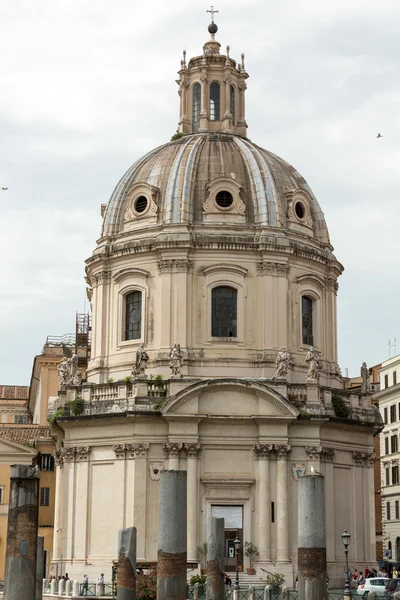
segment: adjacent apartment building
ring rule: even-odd
[[[399,442],[400,428],[400,354],[387,360],[382,363],[379,376],[380,380],[380,390],[374,395],[373,400],[378,406],[385,424],[380,439],[380,451],[382,518],[382,530],[383,548],[386,557],[395,562],[400,562],[400,446]]]

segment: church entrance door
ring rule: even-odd
[[[221,518],[225,518],[225,567],[227,572],[234,572],[236,569],[236,559],[235,552],[234,541],[237,536],[241,543],[238,557],[239,569],[242,570],[243,566],[243,505],[212,505],[211,513],[213,517]]]

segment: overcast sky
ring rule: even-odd
[[[208,38],[207,1],[190,0],[4,0],[0,5],[0,187],[9,187],[0,193],[0,384],[29,385],[34,354],[40,354],[47,335],[62,335],[74,330],[75,312],[85,310],[84,259],[90,255],[101,230],[100,207],[109,197],[118,179],[137,158],[157,145],[168,142],[177,125],[179,104],[175,80],[183,47],[190,56],[201,54],[202,45]],[[231,57],[238,59],[244,50],[248,72],[247,113],[250,139],[292,163],[308,181],[324,210],[336,256],[345,266],[338,295],[339,361],[344,373],[348,367],[350,376],[358,375],[362,360],[372,365],[389,357],[388,341],[397,337],[400,352],[399,300],[400,147],[400,40],[399,36],[400,4],[399,0],[279,0],[219,0],[217,20],[221,46],[231,45]]]

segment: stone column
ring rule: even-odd
[[[258,547],[260,554],[259,561],[271,561],[270,550],[270,495],[269,488],[270,484],[269,479],[269,454],[273,449],[273,445],[263,444],[258,444],[253,447],[254,455],[258,461],[258,479],[256,491],[257,495],[257,511]]]
[[[74,545],[73,549],[74,555],[74,562],[82,562],[85,566],[87,554],[87,534],[88,528],[87,524],[89,520],[88,515],[88,501],[89,479],[89,472],[90,446],[80,446],[76,448],[76,467],[75,513],[74,541]]]
[[[64,478],[66,502],[65,508],[66,516],[65,526],[63,529],[62,535],[65,552],[63,558],[64,561],[72,560],[74,548],[73,549],[75,520],[75,464],[77,448],[75,447],[69,447],[63,450],[64,469]]]
[[[132,527],[119,530],[118,543],[119,550],[118,565],[117,594],[117,600],[135,600],[136,596],[136,528]]]
[[[137,558],[140,560],[146,560],[146,536],[147,514],[147,459],[149,448],[149,444],[145,443],[135,443],[127,446],[127,457],[134,460],[134,473],[133,496],[133,522],[136,528],[137,536]]]
[[[288,541],[288,473],[287,456],[291,449],[290,445],[275,445],[274,448],[277,454],[277,485],[276,489],[277,497],[276,507],[277,517],[277,524],[276,528],[277,536],[277,562],[289,562]]]
[[[72,594],[73,598],[78,598],[79,596],[80,590],[80,586],[79,581],[75,580],[73,582],[72,590]]]
[[[44,536],[37,536],[37,551],[36,574],[36,587],[35,600],[42,600],[43,587],[44,569]]]
[[[207,565],[207,577],[206,600],[225,600],[225,582],[224,578],[225,568],[225,537],[224,532],[225,526],[223,518],[218,518],[212,517],[211,522],[211,533],[208,540]]]
[[[26,465],[11,465],[10,494],[6,554],[4,600],[35,600],[36,590],[36,571],[38,520],[38,505],[39,477],[38,468]]]
[[[157,578],[157,600],[186,600],[186,595],[187,535],[187,476],[186,471],[173,471],[169,470],[160,472],[160,498],[159,523]]]
[[[158,269],[161,288],[161,293],[158,300],[159,318],[163,325],[162,327],[156,328],[155,335],[155,342],[157,345],[157,337],[159,346],[162,351],[169,351],[171,347],[171,301],[172,295],[171,291],[172,283],[172,272],[174,261],[167,259],[158,260]],[[167,214],[167,220],[172,221],[172,214]]]
[[[324,476],[307,476],[299,477],[298,484],[298,567],[299,575],[298,600],[328,600],[326,579],[327,573],[326,552],[325,517],[325,501]]]
[[[202,450],[202,445],[195,443],[184,443],[187,454],[187,508],[188,524],[187,539],[188,543],[187,548],[188,562],[197,562],[198,528],[199,515],[198,512],[198,460]]]
[[[183,448],[183,443],[170,442],[172,443],[165,443],[163,446],[166,454],[168,458],[168,470],[179,470],[179,458],[180,452]]]
[[[61,596],[65,596],[65,583],[66,583],[64,579],[60,579],[62,580],[59,580],[58,595]]]
[[[53,544],[52,571],[54,573],[53,569],[55,565],[58,565],[58,562],[61,558],[61,553],[62,529],[63,525],[62,520],[62,509],[63,487],[63,451],[58,449],[55,453],[56,476],[55,493],[55,501],[54,524]],[[59,573],[56,570],[56,575]]]

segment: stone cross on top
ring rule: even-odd
[[[219,11],[214,9],[214,6],[212,5],[209,10],[205,11],[208,13],[212,13],[211,14],[212,23],[214,23],[214,15],[215,13],[219,13]]]

